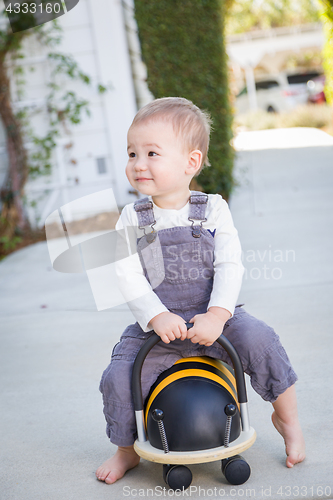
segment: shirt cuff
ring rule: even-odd
[[[231,318],[234,314],[235,306],[236,304],[233,302],[223,302],[222,304],[220,300],[217,304],[214,300],[211,300],[208,305],[207,310],[212,307],[219,307],[225,309],[230,312],[231,316]]]
[[[151,327],[147,327],[152,318],[163,312],[168,312],[170,311],[166,308],[153,291],[152,291],[137,299],[128,302],[128,305],[136,320],[144,332],[151,331]]]

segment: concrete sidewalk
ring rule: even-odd
[[[300,131],[289,130],[284,147],[280,130],[240,136],[238,141],[237,172],[239,183],[231,201],[232,213],[241,238],[246,273],[240,298],[247,310],[272,325],[280,336],[299,376],[297,387],[300,417],[307,444],[307,460],[291,469],[286,469],[283,441],[270,422],[271,407],[249,388],[251,425],[257,430],[257,442],[243,454],[252,467],[252,474],[247,484],[237,487],[227,484],[221,473],[219,462],[192,466],[193,480],[191,488],[183,495],[193,498],[333,499],[332,450],[333,425],[332,420],[333,339],[331,333],[332,308],[333,198],[333,140],[305,129]],[[164,488],[161,466],[144,461],[113,486],[98,482],[94,474],[97,467],[115,451],[104,433],[105,426],[98,386],[101,373],[109,361],[111,349],[132,317],[125,305],[103,312],[97,312],[87,278],[84,274],[73,275],[57,273],[52,269],[45,242],[15,252],[0,264],[1,358],[0,368],[1,378],[0,450],[2,467],[0,483],[0,500],[105,500],[136,496],[155,498],[175,495]],[[262,149],[262,142],[270,145],[270,149]]]

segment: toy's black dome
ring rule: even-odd
[[[152,411],[158,408],[164,412],[164,425],[170,451],[192,451],[213,448],[223,445],[227,418],[224,410],[227,404],[234,404],[237,408],[236,414],[232,419],[230,441],[236,440],[240,433],[240,422],[233,371],[229,366],[222,362],[206,357],[185,358],[176,363],[172,368],[163,372],[152,387],[147,399],[145,412],[148,438],[152,446],[159,449],[163,449],[157,422],[152,417]]]

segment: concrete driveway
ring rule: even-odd
[[[333,138],[312,129],[290,129],[286,132],[279,131],[241,133],[236,142],[238,186],[231,200],[232,213],[241,238],[246,273],[240,298],[247,310],[272,325],[280,336],[299,376],[297,387],[300,417],[307,444],[307,460],[291,469],[286,469],[283,441],[270,422],[271,407],[249,388],[251,425],[257,430],[257,442],[243,454],[252,467],[252,474],[247,484],[237,487],[227,484],[220,471],[220,463],[191,466],[194,482],[184,495],[192,498],[319,499],[333,498],[333,427],[332,418],[333,342],[331,334],[333,283]],[[104,433],[105,426],[98,386],[101,372],[108,363],[112,348],[124,328],[132,319],[126,305],[97,313],[86,274],[59,274],[52,269],[45,242],[17,251],[0,263],[1,359],[0,369],[1,379],[1,463],[0,500],[106,500],[137,496],[154,498],[175,496],[174,492],[164,489],[160,466],[144,461],[112,487],[95,480],[94,470],[115,451]]]

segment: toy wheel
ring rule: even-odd
[[[233,485],[239,485],[245,483],[249,479],[251,472],[250,465],[239,455],[234,456],[222,460],[222,472],[229,483]]]
[[[163,476],[164,480],[169,487],[174,490],[183,490],[187,489],[190,485],[192,481],[192,474],[189,468],[185,466],[181,465],[163,465]]]

